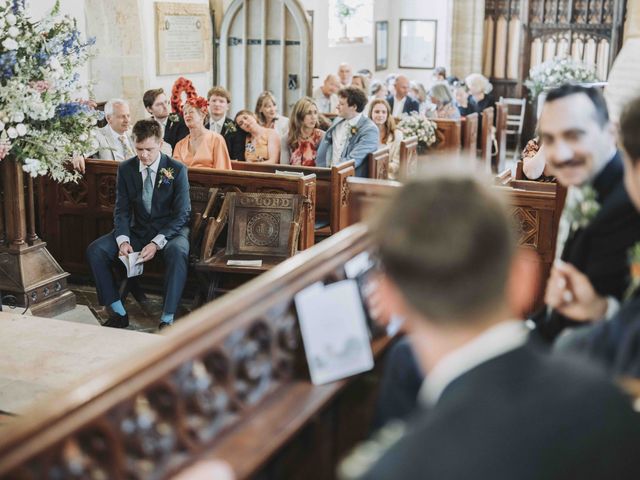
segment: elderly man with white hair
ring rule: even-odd
[[[114,160],[119,162],[135,156],[134,148],[134,144],[129,132],[130,120],[130,111],[128,103],[124,100],[120,99],[111,99],[105,104],[104,111],[107,125],[97,130],[96,134],[97,146],[97,152],[90,156],[97,159]]]

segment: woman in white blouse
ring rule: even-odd
[[[289,119],[286,117],[278,115],[276,101],[274,95],[269,91],[264,91],[259,95],[256,105],[255,112],[259,124],[264,127],[274,129],[280,137],[286,136],[289,130]]]
[[[396,128],[395,121],[391,113],[391,109],[388,103],[385,99],[374,99],[370,104],[369,116],[378,128],[380,133],[379,142],[381,146],[389,146],[390,153],[389,164],[389,172],[388,174],[390,179],[396,179],[399,171],[399,166],[400,144],[403,138],[402,132]]]

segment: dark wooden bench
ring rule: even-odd
[[[316,241],[324,238],[339,231],[348,225],[348,208],[346,192],[347,191],[346,178],[355,175],[354,160],[328,168],[318,167],[309,167],[286,165],[275,165],[260,163],[232,161],[232,168],[237,171],[252,171],[268,173],[274,173],[278,171],[285,172],[302,173],[306,175],[312,174],[316,175],[315,223],[316,227],[315,231]]]
[[[477,150],[478,128],[478,113],[473,113],[461,118],[461,125],[462,147],[462,151],[475,157]]]
[[[374,179],[387,179],[388,177],[390,154],[389,147],[385,146],[368,155],[366,161],[368,162],[369,168],[369,178]]]
[[[188,315],[164,333],[165,341],[138,352],[78,383],[80,389],[56,393],[54,401],[46,402],[4,427],[0,439],[0,478],[50,478],[54,471],[57,478],[168,478],[201,459],[219,458],[230,464],[237,478],[303,478],[313,471],[312,478],[333,478],[337,463],[356,442],[367,437],[383,353],[392,340],[385,336],[371,341],[377,367],[371,372],[316,387],[309,381],[293,298],[302,289],[318,281],[328,283],[345,278],[344,263],[372,246],[365,226],[357,225],[346,229],[290,259],[224,297]]]
[[[461,146],[461,121],[458,119],[447,119],[435,118],[437,119],[430,119],[437,124],[437,134],[439,138],[439,142],[435,147],[435,151],[456,153],[460,152]]]
[[[116,182],[117,162],[105,160],[86,160],[86,175],[76,184],[60,184],[45,178],[40,185],[41,190],[39,215],[42,238],[47,241],[50,251],[64,269],[71,274],[86,276],[90,274],[85,255],[86,247],[95,239],[113,229],[113,211],[116,199]],[[306,201],[301,224],[301,230],[298,247],[301,251],[314,245],[314,216],[316,193],[316,178],[313,174],[297,177],[255,172],[241,172],[194,168],[189,170],[190,193],[193,212],[201,212],[206,205],[211,187],[216,187],[221,194],[227,191],[293,193],[302,195]],[[151,264],[150,273],[154,270]]]

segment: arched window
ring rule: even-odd
[[[371,43],[372,39],[373,23],[373,0],[329,0],[329,25],[328,38],[330,46],[347,43]]]

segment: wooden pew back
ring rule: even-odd
[[[442,119],[439,118],[435,119],[429,119],[436,123],[437,127],[437,134],[439,138],[439,142],[435,148],[437,151],[459,152],[461,147],[461,121],[458,119]]]
[[[331,478],[339,456],[352,446],[345,439],[364,439],[368,426],[361,412],[370,411],[372,396],[371,376],[359,376],[316,387],[308,379],[293,298],[298,291],[316,282],[332,282],[344,278],[344,263],[372,246],[365,227],[360,224],[343,231],[282,264],[226,296],[188,315],[165,333],[165,341],[143,350],[77,384],[83,392],[67,391],[4,428],[0,441],[0,478],[49,478],[54,469],[60,478],[166,478],[205,455],[224,459],[232,466],[238,479],[248,478],[262,471],[322,471],[320,478]],[[313,455],[300,452],[295,435],[304,435],[319,447]],[[379,356],[389,343],[388,337],[373,340],[374,356]],[[273,478],[299,478],[285,474]]]
[[[346,179],[351,176],[355,175],[355,161],[349,161],[329,168],[317,167],[309,167],[286,165],[276,165],[260,163],[232,161],[232,167],[234,171],[251,171],[267,173],[273,173],[277,171],[301,173],[307,175],[312,174],[316,175],[316,202],[315,222],[329,222],[331,235],[348,226],[347,184]]]
[[[368,162],[369,168],[369,178],[374,179],[387,179],[388,177],[390,154],[389,146],[385,146],[368,155],[366,161]]]
[[[499,102],[496,105],[496,122],[495,126],[496,130],[497,153],[493,162],[494,171],[501,172],[504,170],[506,161],[506,146],[507,120],[508,110],[506,104]]]
[[[399,160],[399,167],[398,178],[402,179],[410,177],[416,173],[418,168],[418,157],[417,152],[418,140],[416,136],[403,138],[400,145]]]
[[[94,240],[113,229],[113,211],[116,199],[116,184],[117,162],[105,160],[86,160],[86,175],[76,184],[59,184],[49,179],[44,179],[41,186],[43,203],[39,213],[41,225],[42,238],[46,241],[52,254],[66,271],[73,274],[88,275],[89,271],[85,256],[86,247]],[[286,193],[294,193],[302,195],[306,200],[299,243],[300,251],[314,244],[314,226],[313,215],[315,207],[316,187],[316,177],[312,174],[301,177],[286,176],[254,172],[239,172],[194,168],[189,170],[190,194],[194,212],[205,207],[210,187],[218,187],[221,192],[232,191]]]
[[[461,118],[462,151],[475,157],[477,149],[478,127],[478,113],[473,113]]]
[[[481,160],[487,172],[491,172],[492,165],[491,161],[492,157],[492,132],[494,115],[494,111],[493,107],[488,107],[481,113],[482,117],[481,148]]]

